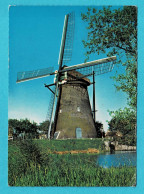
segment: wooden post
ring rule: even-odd
[[[96,116],[95,111],[96,113],[95,108],[95,72],[93,70],[93,118],[95,123],[96,119]]]

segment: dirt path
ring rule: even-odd
[[[56,154],[62,154],[60,155],[65,154],[73,154],[86,153],[99,153],[99,150],[93,148],[89,148],[86,150],[78,150],[64,151],[54,151],[51,153]]]

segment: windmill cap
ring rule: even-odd
[[[68,74],[68,80],[74,81],[78,81],[79,80],[75,80],[75,78],[85,76],[79,72],[75,70],[72,70],[67,72]],[[91,82],[90,81],[87,77],[82,77],[84,78],[80,78],[79,81],[84,82],[87,84],[85,85],[90,85]]]

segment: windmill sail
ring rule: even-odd
[[[112,61],[110,62],[104,63],[88,67],[86,67],[76,70],[79,72],[84,75],[88,75],[89,76],[93,74],[93,72],[95,76],[110,72],[110,70],[111,72],[114,66],[113,62]]]
[[[60,80],[60,74],[62,67],[64,63],[64,61],[69,61],[71,59],[72,51],[72,47],[74,31],[74,14],[72,13],[66,15],[64,21],[64,25],[63,30],[61,43],[59,57],[58,63],[59,65],[59,71],[57,75],[56,86],[56,91],[54,97],[53,104],[51,112],[50,121],[48,132],[48,137],[50,140],[50,135],[52,127],[52,123],[54,115],[54,112],[58,110],[58,104],[56,105],[56,98],[58,90],[59,90],[60,93],[60,87],[62,87],[58,85],[58,83]],[[57,98],[60,98],[60,94],[59,92],[59,97]],[[58,99],[57,99],[58,102],[60,100]],[[57,116],[57,113],[56,114]]]
[[[52,93],[51,93],[49,105],[47,114],[46,119],[46,120],[50,121],[51,119],[52,112],[54,99],[54,94]],[[55,94],[56,91],[56,87],[55,84],[52,88],[52,90]]]
[[[51,96],[50,108],[49,106],[50,109],[48,113],[48,118],[50,122],[48,130],[48,139],[50,139],[50,135],[52,126],[52,121],[54,120],[53,116],[54,118],[54,111],[56,107],[55,108],[56,104],[56,98],[58,90],[58,81],[56,86],[54,86],[54,90],[55,94],[54,95],[52,94],[54,96]]]
[[[60,67],[61,70],[62,65],[64,65],[69,61],[71,60],[72,52],[73,43],[74,35],[74,29],[75,25],[74,20],[74,13],[69,13],[71,14],[67,14],[65,17],[63,30],[61,43],[59,57],[58,63]]]
[[[75,22],[75,17],[73,12],[69,14],[68,15],[68,23],[66,35],[65,45],[63,59],[63,66],[67,64],[71,59],[72,57],[72,52],[73,46],[74,34],[75,24],[74,20]]]
[[[53,67],[48,67],[50,68],[41,69],[32,71],[18,72],[17,77],[17,83],[18,83],[31,80],[44,77],[51,75],[53,75],[56,73],[54,72],[53,71]]]
[[[111,56],[113,57],[108,57],[106,58],[93,61],[89,62],[76,65],[70,66],[71,67],[66,67],[62,70],[60,71],[63,72],[75,70],[79,72],[84,75],[88,75],[89,73],[91,76],[94,70],[96,76],[97,75],[98,75],[109,72],[110,71],[113,69],[114,63],[112,63],[116,60],[116,56]]]

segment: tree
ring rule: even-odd
[[[83,20],[88,24],[87,28],[88,32],[87,40],[83,40],[84,47],[86,48],[86,60],[88,59],[90,54],[95,53],[99,54],[102,53],[107,53],[107,56],[117,55],[117,59],[116,64],[125,66],[125,74],[116,74],[113,78],[116,82],[115,87],[116,85],[117,90],[121,90],[127,93],[128,97],[128,104],[132,109],[136,110],[137,76],[137,8],[134,6],[126,6],[116,9],[112,9],[114,8],[110,7],[104,7],[100,10],[93,8],[88,8],[88,12],[86,14],[84,13],[81,14]]]
[[[11,129],[12,134],[15,139],[20,133],[20,129],[19,127],[20,123],[19,120],[15,119],[9,119],[8,121],[8,125],[9,129]]]
[[[95,125],[97,132],[97,136],[98,138],[102,138],[104,135],[105,137],[105,135],[103,131],[103,124],[101,122],[97,121],[96,120]]]
[[[22,134],[24,135],[26,139],[34,138],[38,138],[38,127],[36,123],[34,122],[31,123],[28,119],[19,119],[21,120],[13,119],[9,119],[9,127],[13,128],[14,133],[16,137],[21,136]]]
[[[136,112],[128,108],[127,108],[122,109],[124,110],[120,109],[116,111],[111,111],[109,112],[112,118],[108,123],[110,132],[111,131],[118,131],[122,133],[122,143],[124,144],[135,145],[136,143]]]
[[[46,133],[47,134],[48,132],[49,122],[50,124],[49,120],[45,120],[47,121],[42,121],[44,122],[40,123],[39,128],[40,131]]]
[[[9,127],[16,128],[19,124],[19,120],[15,119],[9,119],[8,121]]]
[[[44,121],[41,123],[40,122],[39,129],[39,130],[45,133],[46,135],[48,132],[48,130],[50,122],[51,121],[48,120]],[[52,121],[52,131],[54,128],[54,123]]]

